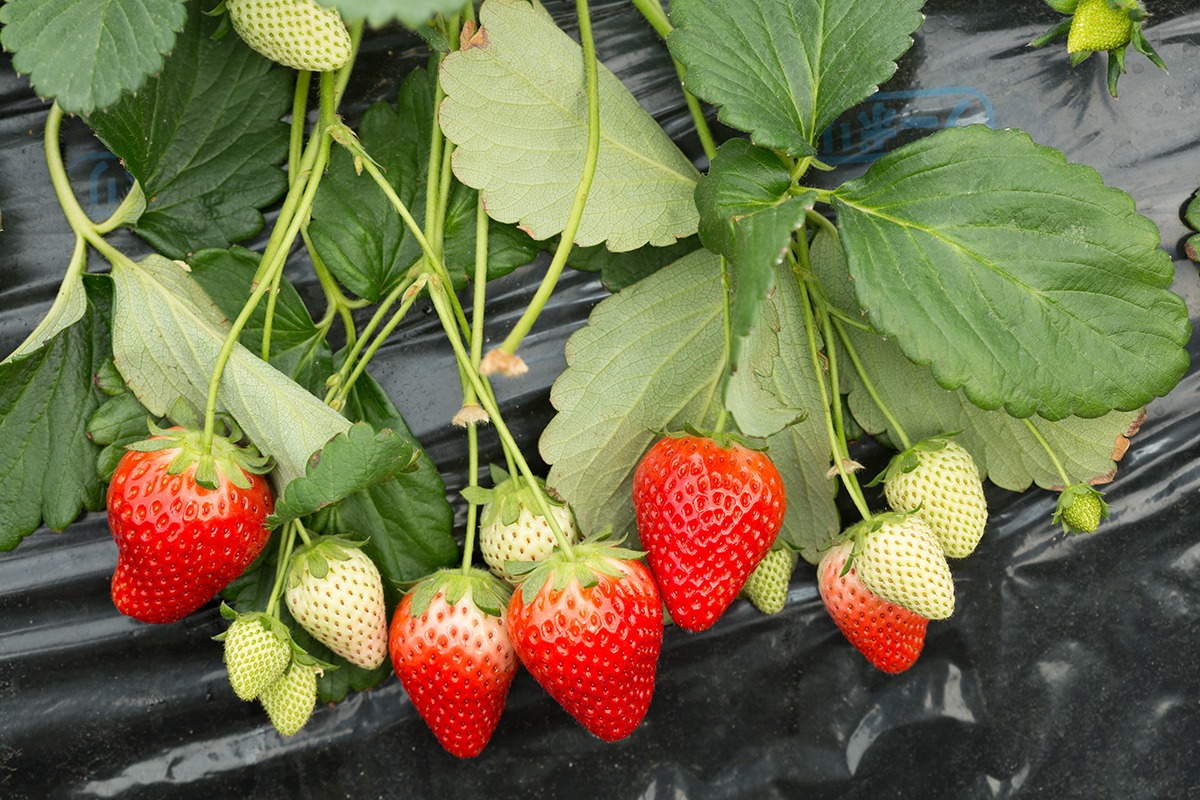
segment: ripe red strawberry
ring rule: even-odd
[[[879,670],[893,674],[906,670],[916,661],[923,648],[928,623],[927,619],[905,608],[883,600],[868,590],[859,578],[853,566],[847,571],[846,565],[853,548],[852,542],[845,542],[827,551],[818,567],[818,584],[820,595],[829,614],[847,639]]]
[[[509,633],[520,660],[548,694],[589,731],[605,741],[615,741],[630,735],[645,716],[652,698],[663,633],[662,600],[649,570],[635,558],[639,555],[594,538],[573,547],[570,555],[559,550],[534,567],[511,599],[506,616]]]
[[[389,646],[393,667],[413,704],[446,751],[462,759],[477,756],[488,743],[500,719],[510,687],[519,666],[503,617],[511,591],[502,581],[478,569],[467,575],[446,569],[421,582],[405,596],[397,608],[390,627]]]
[[[688,433],[663,437],[646,453],[635,471],[632,491],[639,535],[649,564],[673,621],[685,630],[696,632],[709,628],[737,596],[749,576],[775,542],[786,508],[784,484],[777,470],[766,454],[748,447],[727,435],[720,440]]]
[[[900,513],[879,514],[851,529],[847,536],[856,541],[854,566],[864,585],[882,599],[894,603],[930,619],[946,619],[952,615],[955,603],[953,579],[944,554],[927,523],[915,515]]]
[[[365,669],[377,668],[387,659],[387,616],[381,574],[369,556],[360,549],[360,543],[336,536],[322,536],[292,555],[285,597],[288,608],[295,620],[316,639],[342,658]]]
[[[166,431],[154,429],[151,438],[131,446],[116,467],[107,494],[108,524],[118,548],[118,560],[112,581],[112,599],[119,612],[149,623],[172,623],[197,610],[246,569],[267,543],[270,533],[263,523],[274,508],[269,486],[260,473],[265,460],[250,449],[239,448],[225,437],[214,437],[211,454],[202,454],[201,431],[173,428]]]

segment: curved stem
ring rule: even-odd
[[[836,330],[837,335],[848,355],[864,387],[874,403],[886,419],[888,426],[900,440],[905,450],[911,448],[912,443],[905,430],[879,395],[841,321],[836,318],[831,318],[832,324]]]
[[[392,317],[374,338],[369,346],[354,366],[348,377],[340,382],[336,389],[336,393],[332,401],[328,403],[336,410],[343,408],[349,393],[371,359],[395,328],[403,319],[413,304],[417,296],[424,287],[425,279],[421,278],[411,285],[405,292],[400,306]]]
[[[820,227],[828,234],[832,236],[836,239],[839,235],[836,225],[822,214],[810,208],[806,213],[806,220]]]
[[[583,170],[563,231],[549,267],[537,291],[522,315],[498,349],[510,356],[515,353],[523,339],[532,328],[552,293],[563,270],[574,244],[597,168],[600,145],[600,116],[597,60],[588,4],[588,0],[575,0],[583,52],[583,65],[585,70],[587,103],[587,140]]]
[[[344,361],[338,371],[331,379],[331,385],[325,399],[326,404],[333,405],[341,387],[356,368],[359,355],[376,330],[386,317],[392,307],[412,286],[416,278],[412,270],[379,304],[371,318],[364,327],[360,336],[349,342]]]
[[[731,360],[733,339],[731,313],[731,286],[727,262],[724,256],[719,257],[721,276],[723,320],[723,370],[719,385],[720,389],[719,394],[720,402],[717,420],[714,427],[714,433],[719,434],[724,431],[727,420],[728,412],[725,401],[725,397],[732,370]]]
[[[1048,442],[1041,433],[1037,429],[1030,418],[1024,418],[1022,421],[1038,443],[1047,454],[1063,482],[1064,488],[1071,485],[1072,482],[1054,451]]]

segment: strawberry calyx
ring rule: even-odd
[[[290,559],[289,569],[288,586],[293,587],[300,585],[305,566],[314,578],[322,579],[329,573],[329,561],[343,561],[350,558],[348,551],[362,548],[368,539],[355,539],[343,534],[332,534],[315,537],[295,550]]]
[[[538,501],[534,491],[521,476],[510,476],[504,469],[492,464],[490,470],[493,486],[489,488],[475,486],[467,487],[461,491],[462,496],[470,502],[483,507],[480,523],[485,526],[496,524],[511,525],[517,522],[523,509],[528,509],[531,513],[540,516]],[[551,507],[561,508],[567,506],[564,502],[547,492],[544,480],[537,478],[538,487]]]
[[[680,431],[654,431],[658,436],[674,439],[682,439],[690,436],[710,440],[718,447],[724,450],[728,450],[736,446],[759,452],[765,452],[769,449],[765,440],[753,439],[742,434],[728,431],[704,431],[687,422]]]
[[[888,464],[867,486],[874,486],[885,482],[895,475],[911,473],[920,466],[920,454],[925,453],[933,453],[944,449],[958,432],[952,432],[921,440],[905,450],[895,455]]]
[[[290,648],[291,653],[288,665],[296,664],[314,669],[319,677],[325,672],[337,669],[337,665],[318,659],[310,654],[294,640],[288,627],[275,615],[260,611],[246,612],[238,612],[223,601],[219,608],[221,616],[231,622],[230,628],[212,637],[214,641],[226,641],[234,622],[257,623]]]
[[[574,581],[586,590],[599,584],[599,574],[614,578],[623,578],[625,574],[612,561],[633,561],[642,557],[644,552],[621,547],[624,538],[613,540],[611,529],[605,529],[573,546],[570,554],[556,548],[546,559],[537,562],[519,561],[508,562],[507,569],[520,583],[518,589],[524,604],[530,605],[548,581],[555,592],[563,591]]]
[[[148,420],[149,438],[128,445],[128,449],[140,452],[157,452],[167,450],[178,450],[166,468],[169,475],[180,475],[193,467],[196,484],[211,490],[219,489],[223,481],[227,480],[240,489],[247,490],[252,487],[246,473],[260,475],[268,473],[274,465],[270,458],[261,454],[253,445],[236,445],[243,434],[234,421],[224,418],[224,434],[213,435],[211,448],[205,450],[203,431],[194,427],[174,426],[167,428],[159,427],[152,419]]]
[[[840,576],[848,574],[857,556],[861,555],[864,548],[866,539],[869,535],[878,531],[886,524],[900,524],[916,512],[894,511],[875,512],[869,519],[865,519],[847,528],[835,537],[831,544],[830,549],[836,548],[846,544],[850,545],[845,564]]]
[[[1075,483],[1060,492],[1052,522],[1062,524],[1064,534],[1094,533],[1103,519],[1107,519],[1110,514],[1109,506],[1103,498],[1103,494],[1087,483]]]
[[[512,587],[486,570],[473,568],[465,573],[458,569],[441,569],[420,581],[412,588],[410,612],[413,617],[422,617],[440,592],[449,606],[458,606],[465,599],[484,615],[501,618],[511,598]]]

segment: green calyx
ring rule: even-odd
[[[685,438],[690,436],[708,439],[722,449],[728,450],[736,445],[751,450],[765,453],[768,449],[765,440],[758,440],[749,438],[739,433],[726,431],[715,432],[700,430],[688,422],[682,431],[656,432],[663,437],[675,439]]]
[[[1101,521],[1110,517],[1109,505],[1104,501],[1102,493],[1086,483],[1077,483],[1068,487],[1060,493],[1052,519],[1052,523],[1061,523],[1064,533],[1092,533],[1096,531]]]
[[[210,490],[217,490],[225,479],[244,491],[252,486],[246,474],[266,474],[274,467],[270,457],[263,456],[253,445],[242,446],[235,443],[242,438],[242,432],[232,420],[224,419],[225,433],[213,436],[211,448],[206,451],[203,445],[203,431],[194,427],[182,427],[160,428],[152,419],[147,422],[152,437],[129,445],[128,449],[141,452],[157,452],[165,450],[179,450],[167,467],[168,474],[175,475],[183,473],[194,466],[196,483]]]
[[[311,542],[297,549],[290,558],[288,584],[290,588],[299,585],[305,566],[312,576],[318,580],[323,578],[329,573],[329,561],[343,561],[349,558],[349,551],[360,549],[367,540],[354,539],[344,535],[327,535],[314,538]]]
[[[486,570],[473,568],[465,574],[460,569],[442,569],[417,583],[410,593],[412,598],[409,612],[415,617],[420,617],[425,613],[438,593],[442,593],[447,604],[455,607],[466,597],[481,612],[490,616],[501,617],[511,598],[512,590],[509,585]]]
[[[554,550],[546,559],[538,562],[507,562],[507,571],[520,581],[519,589],[523,602],[528,605],[548,583],[554,591],[562,592],[573,582],[577,582],[583,588],[589,588],[598,584],[600,575],[617,578],[624,574],[609,560],[632,561],[641,558],[645,553],[621,547],[622,540],[611,540],[612,531],[607,529],[589,537],[573,547],[570,555],[559,549]]]
[[[537,499],[532,489],[521,476],[510,476],[504,469],[492,464],[490,470],[493,485],[491,489],[476,486],[464,488],[461,493],[469,502],[484,507],[480,522],[486,526],[495,524],[510,525],[516,523],[523,508],[539,516]],[[552,507],[562,507],[566,504],[546,493],[545,483],[540,477],[537,481],[539,487]]]
[[[1165,70],[1166,66],[1145,37],[1143,27],[1148,15],[1140,0],[1046,0],[1047,4],[1059,12],[1069,16],[1029,43],[1033,47],[1041,47],[1065,35],[1068,39],[1067,45],[1070,62],[1073,67],[1083,62],[1094,52],[1108,53],[1107,83],[1110,94],[1117,98],[1117,84],[1120,76],[1126,72],[1125,55],[1130,45],[1158,67]]]
[[[239,613],[222,601],[219,611],[221,615],[231,623],[230,628],[211,638],[217,641],[225,641],[234,622],[250,622],[260,624],[280,641],[288,645],[291,651],[291,658],[289,662],[313,668],[320,674],[326,671],[337,669],[337,665],[315,658],[305,650],[294,640],[288,627],[276,616],[259,611]]]
[[[874,486],[883,483],[895,475],[911,473],[920,465],[920,457],[922,453],[930,453],[937,452],[945,448],[956,433],[947,433],[937,437],[931,437],[918,442],[893,457],[886,468],[867,485]]]

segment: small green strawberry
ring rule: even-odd
[[[939,437],[924,440],[894,457],[882,475],[886,496],[893,510],[912,513],[926,521],[949,558],[964,558],[974,551],[985,530],[988,514],[987,506],[979,471],[970,454],[961,446],[948,439]]]
[[[315,707],[317,696],[317,667],[293,661],[282,676],[261,693],[259,700],[273,725],[281,736],[291,736],[298,732],[308,721]]]
[[[780,612],[786,603],[791,574],[794,570],[798,561],[798,554],[794,551],[784,548],[776,548],[769,551],[748,578],[743,588],[743,593],[755,607],[765,614],[775,614]]]
[[[895,512],[879,514],[851,528],[844,537],[855,541],[853,564],[863,584],[879,598],[903,607],[932,620],[946,619],[953,614],[955,601],[953,579],[944,554],[928,524],[916,515]]]
[[[536,562],[544,560],[555,549],[556,543],[549,521],[539,512],[533,493],[524,479],[519,476],[511,478],[503,469],[493,466],[491,470],[493,489],[475,487],[464,491],[464,496],[482,506],[480,518],[479,545],[483,557],[493,574],[515,585],[518,581],[504,565],[508,562]],[[550,499],[550,510],[560,530],[572,545],[579,542],[581,537],[569,505]]]
[[[1104,501],[1102,493],[1085,483],[1077,483],[1068,487],[1059,496],[1053,522],[1062,524],[1064,533],[1092,533],[1096,531],[1101,520],[1109,518],[1109,505]]]
[[[1072,66],[1080,64],[1095,52],[1106,52],[1108,56],[1107,80],[1110,94],[1116,98],[1118,78],[1126,72],[1125,59],[1127,48],[1131,45],[1157,66],[1165,70],[1165,65],[1144,35],[1143,27],[1147,14],[1140,0],[1046,0],[1047,4],[1059,12],[1069,16],[1030,43],[1033,47],[1040,47],[1066,34],[1068,52]]]
[[[323,7],[312,0],[225,0],[230,22],[239,36],[255,51],[277,63],[299,70],[325,72],[339,69],[349,61],[352,51],[351,38],[338,10]]]
[[[280,620],[260,612],[239,615],[222,603],[221,614],[232,621],[227,630],[215,638],[224,642],[224,659],[230,684],[239,698],[245,701],[253,700],[283,675],[292,658],[291,638],[286,628]]]

